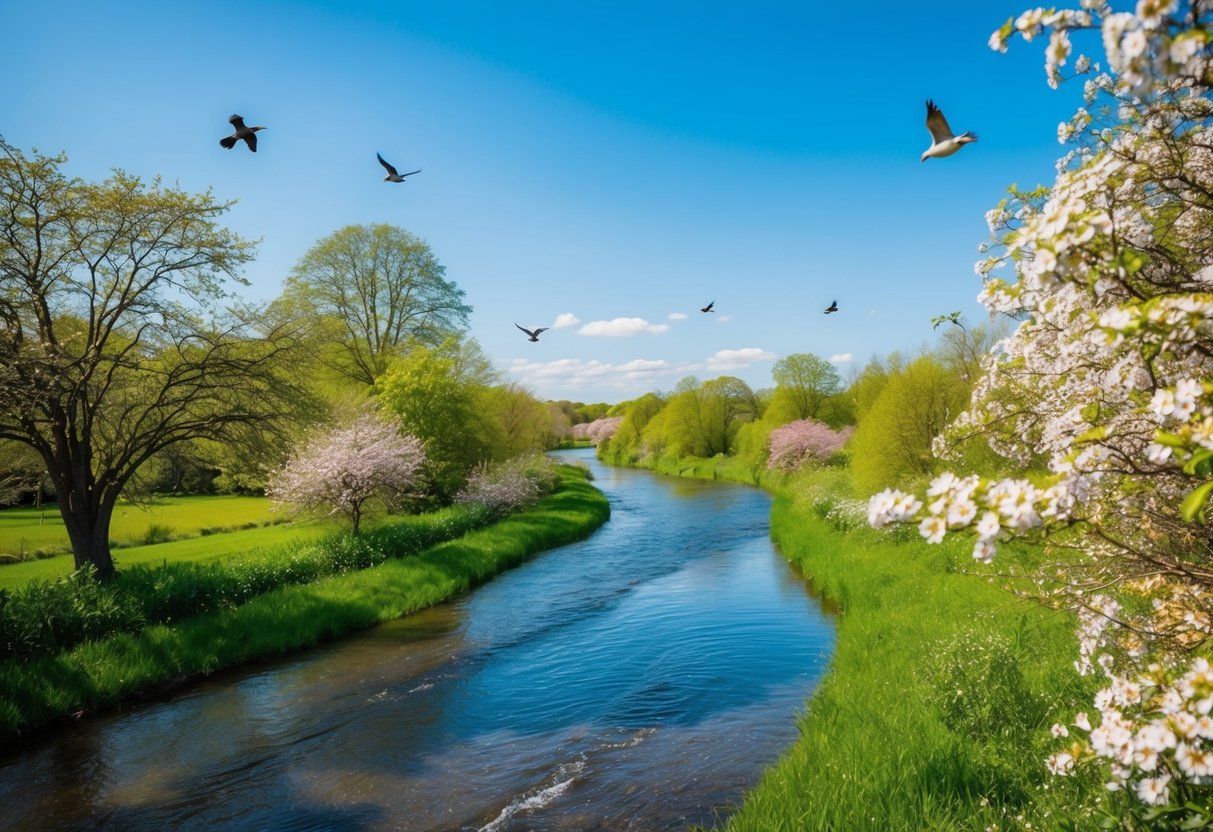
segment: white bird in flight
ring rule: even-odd
[[[926,103],[927,109],[926,125],[932,136],[932,144],[922,155],[920,161],[924,162],[929,158],[941,158],[954,154],[965,144],[977,141],[977,134],[968,131],[958,136],[954,135],[942,111],[929,99]]]
[[[385,181],[400,183],[405,181],[406,177],[421,172],[420,169],[404,174],[399,174],[396,168],[383,159],[381,155],[377,153],[378,160],[387,172],[387,176],[385,177]]]

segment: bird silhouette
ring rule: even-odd
[[[940,158],[952,155],[961,149],[965,144],[977,141],[977,135],[969,131],[955,137],[942,112],[931,100],[926,100],[927,114],[926,123],[932,138],[932,145],[922,154],[920,161],[924,162],[929,158]]]
[[[831,305],[824,310],[824,314],[829,314],[838,311],[837,300],[833,300]]]
[[[401,183],[405,181],[406,177],[421,172],[420,169],[404,174],[399,174],[396,168],[383,159],[381,155],[377,153],[378,160],[387,172],[387,176],[385,177],[385,181],[397,183]]]
[[[228,120],[236,130],[232,135],[219,140],[220,145],[227,149],[232,149],[238,140],[244,140],[251,152],[257,152],[257,141],[256,132],[267,129],[263,126],[246,127],[242,117],[234,114]]]
[[[529,341],[534,342],[538,342],[539,338],[538,339],[539,334],[549,329],[541,327],[533,330],[526,329],[515,323],[516,327],[523,332],[528,335]]]
[[[701,312],[705,313],[714,312],[714,300],[705,306],[706,307],[701,308]]]

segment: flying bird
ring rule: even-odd
[[[699,310],[704,313],[714,312],[714,300]]]
[[[831,305],[824,310],[824,314],[829,314],[838,311],[837,300],[833,300]]]
[[[927,109],[927,116],[926,123],[932,138],[932,144],[922,155],[920,161],[924,162],[929,158],[941,158],[954,154],[965,144],[977,141],[977,135],[969,131],[955,137],[942,112],[930,99],[926,103]]]
[[[531,330],[522,327],[516,323],[515,326],[529,337],[529,341],[534,342],[538,342],[539,338],[538,339],[539,334],[549,329],[541,327]]]
[[[397,183],[403,183],[407,177],[422,171],[420,169],[404,174],[399,174],[396,168],[383,159],[381,155],[377,153],[378,160],[387,172],[387,176],[385,177],[385,181]]]
[[[257,151],[257,141],[256,132],[267,128],[261,126],[247,127],[242,117],[238,115],[233,115],[228,119],[235,129],[234,133],[230,136],[220,139],[221,146],[227,149],[232,149],[238,140],[244,140],[252,153]]]

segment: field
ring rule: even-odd
[[[205,530],[227,531],[284,522],[285,515],[272,510],[273,502],[263,497],[222,495],[218,496],[163,496],[144,503],[121,502],[115,509],[111,527],[111,542],[118,546],[129,546],[199,535]],[[70,552],[70,545],[57,506],[51,502],[38,511],[30,506],[0,510],[0,560],[4,555],[17,556],[38,552],[49,553]]]

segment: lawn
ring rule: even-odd
[[[200,562],[241,557],[289,544],[308,542],[340,527],[334,522],[313,521],[300,523],[282,524],[188,538],[171,542],[117,549],[113,552],[117,568],[139,565],[155,565],[167,562]],[[0,589],[17,589],[32,580],[51,580],[68,575],[74,570],[74,560],[69,553],[50,558],[26,561],[0,566]]]
[[[111,541],[117,545],[128,546],[159,540],[198,536],[204,529],[227,530],[282,522],[284,515],[272,510],[273,502],[263,497],[230,495],[213,496],[164,496],[142,503],[120,502],[115,509],[111,527]],[[31,507],[0,509],[0,556],[36,552],[67,552],[71,549],[57,505],[51,503],[38,510]]]

